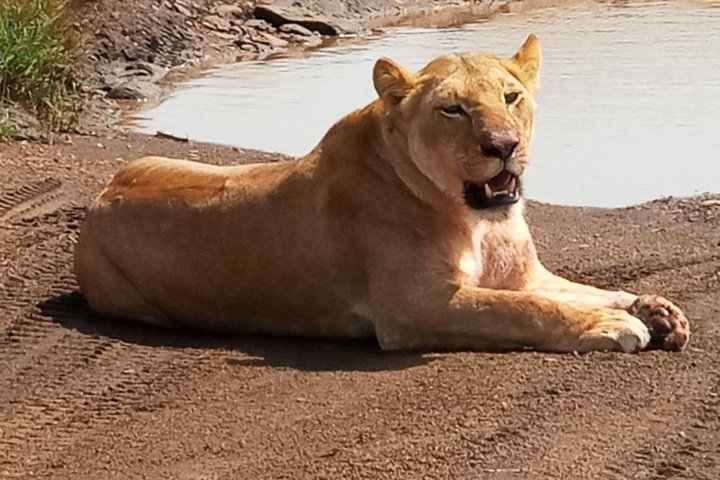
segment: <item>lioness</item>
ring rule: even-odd
[[[510,60],[473,52],[439,57],[414,75],[387,59],[378,59],[372,75],[379,99],[338,121],[312,151],[301,159],[279,163],[221,167],[156,157],[142,158],[122,168],[88,211],[75,255],[76,278],[91,307],[99,313],[156,324],[197,326],[208,329],[306,336],[375,337],[383,350],[418,348],[518,349],[527,347],[549,351],[619,350],[632,353],[650,346],[680,350],[690,338],[687,319],[675,305],[660,297],[600,290],[555,276],[541,265],[522,212],[522,182],[529,158],[541,53],[538,40],[532,35]]]

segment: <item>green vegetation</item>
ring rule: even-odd
[[[15,133],[13,127],[9,125],[5,119],[0,119],[0,142],[9,142],[13,137]]]
[[[64,13],[67,0],[0,0],[0,102],[15,103],[34,113],[52,128],[59,128],[69,125],[75,120],[79,106],[79,97],[73,77],[73,69],[77,48],[77,41]],[[9,134],[9,126],[0,124],[0,138]]]

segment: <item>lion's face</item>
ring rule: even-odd
[[[535,105],[533,95],[537,89],[537,77],[540,61],[539,41],[532,35],[512,59],[502,59],[482,54],[458,54],[437,58],[414,76],[387,59],[377,61],[374,73],[375,87],[382,99],[391,136],[397,148],[402,148],[419,170],[449,197],[474,209],[481,209],[513,204],[520,198],[523,174],[529,159],[529,143],[532,136]]]

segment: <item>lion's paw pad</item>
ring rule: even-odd
[[[658,295],[642,295],[626,310],[632,315],[641,320],[649,329],[651,337],[649,347],[667,350],[682,350],[689,340],[690,331],[688,320],[680,309],[670,301]]]

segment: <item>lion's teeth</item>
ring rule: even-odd
[[[516,185],[516,181],[515,177],[512,177],[505,188],[496,191],[492,189],[488,183],[484,183],[484,189],[486,197],[490,199],[503,195],[511,195],[515,193]]]

